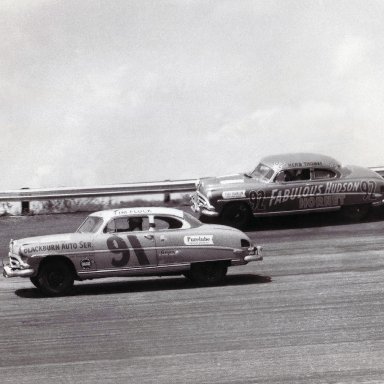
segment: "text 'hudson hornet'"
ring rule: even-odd
[[[346,217],[352,219],[361,219],[367,214],[371,207],[382,205],[384,196],[384,179],[377,173],[369,169],[357,166],[343,166],[336,160],[331,157],[312,153],[289,154],[269,156],[262,159],[255,169],[249,173],[213,178],[203,178],[198,181],[196,193],[192,197],[192,209],[200,214],[201,219],[208,216],[213,217],[218,217],[222,223],[239,228],[245,228],[252,217],[293,214],[298,214],[319,211],[341,210]]]
[[[253,245],[248,236],[236,229],[220,225],[205,225],[189,214],[177,209],[157,207],[108,210],[96,212],[88,216],[75,233],[34,237],[10,241],[9,262],[4,268],[4,277],[29,277],[32,283],[46,295],[61,295],[69,292],[75,280],[81,280],[108,277],[156,275],[174,275],[181,274],[200,284],[216,284],[223,280],[229,266],[243,265],[249,262],[262,260],[261,247]]]

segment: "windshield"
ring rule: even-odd
[[[103,220],[101,217],[93,216],[88,216],[85,220],[80,226],[77,230],[76,232],[81,233],[94,233],[99,229],[103,222]]]
[[[266,165],[262,163],[260,163],[255,169],[255,170],[248,175],[248,176],[259,179],[262,181],[269,181],[273,175],[274,173],[273,169]]]
[[[190,225],[194,227],[203,225],[201,224],[203,223],[196,218],[190,214],[186,212],[184,212],[184,216],[183,217]]]

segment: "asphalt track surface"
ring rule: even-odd
[[[249,229],[248,233],[256,243],[264,246],[264,261],[230,269],[226,284],[216,287],[196,287],[182,277],[107,279],[77,283],[71,296],[56,298],[43,298],[27,279],[0,279],[0,383],[11,383],[261,383],[266,384],[307,383],[384,383],[384,212],[378,212],[362,223],[347,223],[334,214],[263,220]],[[6,256],[8,239],[40,234],[67,232],[77,227],[84,213],[36,217],[0,218],[0,236],[1,256]]]

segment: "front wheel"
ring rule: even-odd
[[[342,215],[347,219],[353,221],[359,221],[363,219],[363,218],[367,216],[370,210],[370,206],[365,204],[366,205],[358,205],[344,206],[342,209]]]
[[[69,265],[65,262],[61,260],[57,260],[53,261],[48,261],[42,266],[38,276],[38,281],[39,287],[43,293],[49,296],[56,296],[63,295],[69,292],[73,285],[74,281],[74,276],[72,271]]]
[[[222,212],[221,217],[223,224],[231,226],[240,229],[244,229],[250,223],[251,217],[251,213],[250,209],[248,205],[243,203],[232,203],[225,206]]]
[[[226,262],[202,262],[200,263],[196,263],[192,264],[189,273],[184,276],[186,276],[196,283],[206,285],[212,285],[217,284],[223,281],[225,277],[227,272],[228,266]]]

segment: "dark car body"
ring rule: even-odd
[[[342,209],[346,216],[353,218],[361,218],[374,206],[379,206],[383,204],[384,194],[384,179],[377,173],[367,168],[356,166],[342,166],[338,161],[331,157],[323,155],[310,153],[293,153],[264,157],[253,171],[249,173],[200,179],[197,184],[197,189],[192,198],[192,209],[200,213],[201,217],[208,216],[219,217],[222,222],[240,228],[245,226],[251,217],[308,213],[318,211],[329,211]]]

